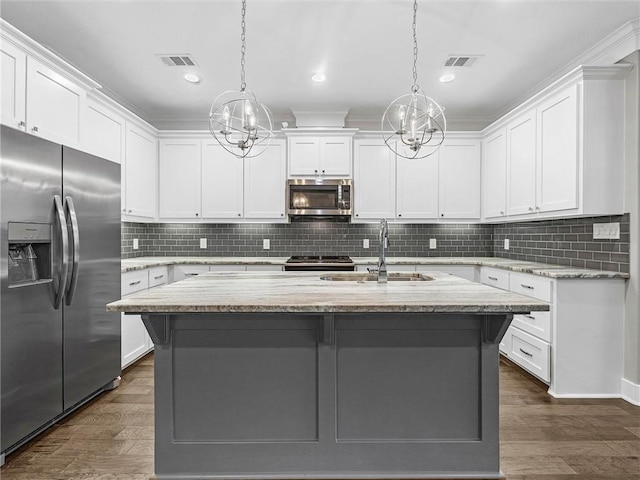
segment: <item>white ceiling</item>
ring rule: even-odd
[[[240,0],[40,0],[1,0],[0,16],[68,61],[101,84],[104,92],[159,128],[206,128],[211,100],[224,90],[239,88],[240,38]],[[484,127],[562,72],[595,44],[627,22],[640,17],[640,1],[544,1],[540,0],[448,1],[420,0],[418,14],[418,82],[425,92],[445,107],[450,129]],[[247,34],[246,73],[247,86],[273,111],[277,120],[293,120],[291,109],[309,111],[349,110],[348,125],[357,126],[376,120],[393,99],[409,91],[412,83],[412,0],[247,0]],[[459,54],[483,55],[473,67],[454,69],[458,79],[448,85],[437,82],[438,76],[450,70],[443,66],[447,56]],[[165,67],[155,54],[190,54],[199,65],[194,69]],[[197,85],[186,83],[182,77],[186,70],[199,72],[203,80]],[[312,82],[310,77],[319,70],[328,75],[323,85]]]

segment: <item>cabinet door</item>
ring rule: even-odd
[[[244,197],[245,207],[245,218],[254,219],[285,219],[285,195],[286,169],[285,146],[284,141],[274,140],[262,154],[256,157],[245,159]]]
[[[244,194],[243,180],[244,176],[244,160],[236,157],[227,151],[213,139],[202,141],[202,178],[201,182],[202,196],[202,216],[206,218],[242,218],[244,210],[243,198]]]
[[[73,147],[79,148],[81,140],[81,126],[84,120],[83,115],[86,104],[86,92],[80,87],[48,67],[32,58],[27,58],[27,98],[26,105],[27,131],[51,141]]]
[[[125,183],[126,215],[149,218],[155,218],[157,207],[157,143],[153,137],[135,125],[127,122],[126,139],[125,172]]]
[[[319,161],[320,157],[319,140],[317,137],[293,137],[289,139],[289,173],[291,176],[304,175],[319,175]]]
[[[1,115],[0,120],[2,124],[15,128],[19,128],[25,131],[26,123],[26,114],[25,110],[26,100],[26,54],[8,42],[4,41],[0,44],[0,84],[1,96],[0,111]]]
[[[201,208],[201,173],[200,169],[201,161],[201,139],[177,139],[175,140],[161,140],[159,144],[159,218],[176,218],[199,219]]]
[[[438,199],[439,195],[438,174],[438,152],[428,157],[421,159],[407,159],[399,157],[396,160],[397,181],[396,188],[397,210],[397,217],[401,219],[436,219],[438,215]]]
[[[351,155],[352,143],[351,138],[337,137],[320,138],[320,174],[324,176],[337,176],[347,178],[351,176]]]
[[[395,168],[396,160],[395,155],[386,145],[383,140],[357,140],[355,144],[354,167],[354,216],[358,219],[368,219],[395,218]]]
[[[89,97],[88,103],[84,144],[86,151],[92,154],[112,161],[120,164],[123,163],[125,132],[125,119],[112,110],[103,106]]]
[[[124,368],[138,359],[148,352],[153,345],[143,323],[140,315],[126,315],[122,312],[121,317],[121,367]]]
[[[482,154],[482,177],[483,213],[484,218],[497,218],[504,217],[506,212],[506,192],[507,178],[506,171],[507,167],[506,150],[506,131],[503,129],[483,141]]]
[[[507,170],[508,177],[507,184],[507,209],[508,215],[530,214],[534,212],[536,189],[536,129],[535,112],[532,111],[511,123],[507,126],[507,157],[508,161]]]
[[[444,142],[439,151],[439,203],[440,219],[470,219],[475,220],[480,218],[480,142],[476,140],[452,140]]]
[[[538,107],[537,112],[538,129],[537,170],[537,201],[536,208],[544,212],[578,208],[578,123],[577,86],[574,85],[546,101]]]

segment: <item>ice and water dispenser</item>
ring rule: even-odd
[[[8,288],[44,283],[52,281],[51,261],[52,243],[51,224],[35,223],[8,222]]]

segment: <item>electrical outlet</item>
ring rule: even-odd
[[[270,239],[263,239],[263,249],[267,250],[270,249]]]
[[[202,249],[206,249],[207,247],[207,239],[205,238],[200,238],[200,248]]]
[[[593,224],[593,239],[620,239],[620,225],[618,221],[613,223],[607,223]]]
[[[366,249],[370,248],[370,242],[368,238],[364,238],[366,239],[363,239],[363,248]]]
[[[509,250],[509,239],[504,239],[504,248],[505,250]]]
[[[133,249],[135,250],[139,249],[139,239],[135,238],[133,240]]]
[[[435,238],[431,238],[429,241],[429,248],[432,249],[436,249],[437,247],[437,240]]]

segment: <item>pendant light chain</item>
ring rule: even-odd
[[[245,60],[246,44],[245,46],[246,32],[245,18],[246,10],[246,0],[242,0],[242,4],[241,15],[242,18],[241,23],[241,81],[240,90],[243,91],[246,89],[245,72]]]
[[[417,26],[417,0],[414,0],[413,13],[413,21],[412,25],[413,35],[414,48],[413,69],[413,85],[411,90],[415,93],[420,89],[417,83],[417,63],[418,53],[417,32],[416,34]]]

